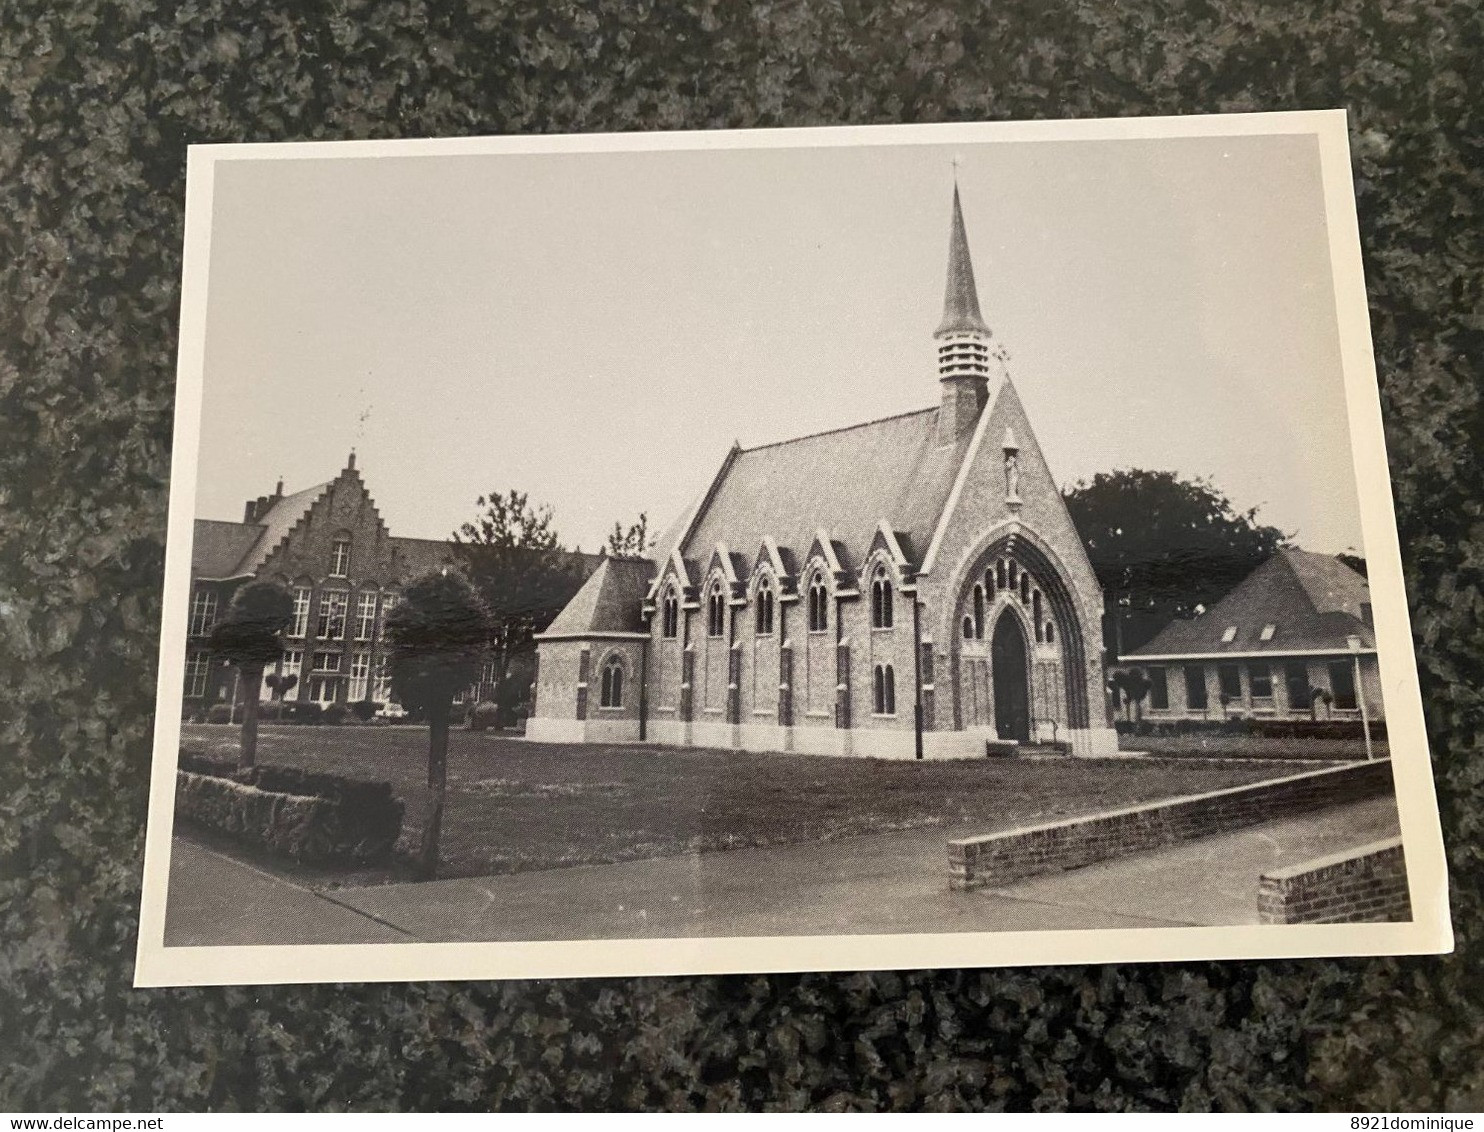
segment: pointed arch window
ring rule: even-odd
[[[1035,636],[1038,643],[1044,641],[1044,632],[1042,614],[1042,599],[1040,590],[1036,590],[1032,597],[1033,621],[1035,628]]]
[[[1045,639],[1046,643],[1050,644],[1055,642],[1054,622],[1048,620],[1044,625]]]
[[[808,627],[810,632],[822,632],[828,630],[828,592],[822,575],[816,574],[809,585],[807,602],[808,610]]]
[[[993,568],[986,568],[984,575],[983,582],[987,598],[993,598],[996,592],[996,583]]]
[[[968,640],[974,639],[974,624],[972,616],[967,615],[963,618],[962,625],[962,633],[963,639]]]
[[[666,593],[662,603],[662,637],[666,639],[675,639],[678,634],[678,623],[679,603],[678,598],[674,590],[670,589]]]
[[[722,590],[721,583],[717,580],[711,587],[708,599],[708,635],[713,638],[725,636],[725,602]]]
[[[892,665],[875,665],[873,676],[873,712],[878,715],[895,715],[894,669]]]
[[[604,665],[601,677],[601,706],[605,708],[622,708],[623,696],[623,668],[621,659],[616,655],[611,655]]]
[[[874,573],[872,584],[872,627],[879,629],[889,629],[893,627],[893,593],[888,572],[884,564],[878,564]]]
[[[973,594],[973,635],[975,640],[982,640],[984,636],[985,610],[986,607],[984,589],[976,584]]]
[[[755,633],[759,636],[771,636],[773,632],[775,597],[772,582],[766,579],[759,584],[755,600]]]
[[[1010,588],[1014,588],[1017,584],[1019,575],[1019,569],[1017,564],[1013,559],[1008,562],[1008,584]]]
[[[997,560],[996,571],[996,578],[997,588],[1001,590],[1008,588],[1009,584],[1007,577],[1007,568],[1004,559]]]
[[[1030,603],[1030,575],[1022,571],[1019,578],[1019,591],[1022,602]]]

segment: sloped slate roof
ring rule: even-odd
[[[259,538],[240,559],[235,570],[236,575],[254,573],[318,498],[331,485],[327,481],[284,497],[274,503],[259,517],[254,525],[262,531]]]
[[[1361,605],[1370,601],[1366,579],[1334,557],[1297,550],[1282,550],[1260,566],[1222,600],[1199,618],[1172,621],[1152,641],[1129,653],[1127,657],[1267,652],[1276,655],[1298,651],[1348,651],[1347,636],[1359,636],[1364,648],[1375,648],[1374,629],[1361,620]],[[1272,640],[1261,641],[1260,633],[1267,623],[1276,626]],[[1237,632],[1232,642],[1222,641],[1223,632],[1235,625]]]
[[[388,541],[392,557],[392,568],[397,575],[406,580],[430,573],[451,564],[450,543],[445,541],[392,536]]]
[[[988,336],[990,331],[981,314],[976,285],[957,184],[954,189],[949,255],[943,318],[935,333],[935,337],[956,333],[975,332]]]
[[[191,571],[193,577],[216,580],[238,576],[237,567],[248,550],[257,543],[263,532],[262,525],[203,519],[195,519],[193,529]]]
[[[940,448],[937,443],[938,407],[934,407],[784,442],[737,451],[711,499],[681,549],[685,559],[707,562],[719,541],[751,563],[765,536],[771,536],[801,562],[821,528],[844,544],[850,558],[845,568],[858,568],[882,519],[907,537],[909,545],[920,550],[929,545],[970,438]]]
[[[655,563],[650,559],[604,557],[595,570],[542,636],[612,632],[643,632],[645,627],[641,614],[642,602],[650,579],[655,573]]]

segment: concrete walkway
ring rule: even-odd
[[[1258,879],[1262,873],[1397,833],[1395,804],[1383,797],[1135,855],[1082,869],[1032,878],[1001,888],[959,893],[948,889],[947,840],[979,832],[978,827],[941,827],[820,843],[762,848],[488,877],[310,892],[179,838],[175,842],[166,944],[429,942],[1044,930],[1255,923]]]
[[[176,836],[172,843],[164,946],[385,943],[407,942],[415,937],[300,886],[271,875],[196,842]]]

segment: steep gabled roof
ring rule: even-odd
[[[262,536],[263,527],[259,525],[197,518],[194,522],[191,557],[191,571],[193,577],[211,580],[221,580],[239,576],[237,565]]]
[[[1374,629],[1362,619],[1362,606],[1370,602],[1366,579],[1334,557],[1292,549],[1280,551],[1255,570],[1230,593],[1199,618],[1173,620],[1153,640],[1128,654],[1127,659],[1161,656],[1206,656],[1228,654],[1348,651],[1347,636],[1358,636],[1366,650],[1375,648]],[[1270,640],[1261,640],[1266,625],[1275,626]],[[1233,628],[1237,631],[1230,641],[1222,639]]]
[[[769,537],[801,559],[822,529],[849,548],[853,559],[862,559],[882,520],[906,535],[914,548],[927,546],[950,492],[969,439],[940,448],[937,441],[938,408],[934,407],[774,444],[734,451],[710,498],[680,547],[686,559],[706,559],[717,544],[752,550]]]
[[[604,556],[594,571],[545,632],[538,635],[538,639],[568,636],[600,635],[606,633],[642,633],[646,629],[640,612],[648,583],[655,572],[655,563],[648,559]]]
[[[233,576],[255,573],[331,483],[325,482],[276,500],[263,514],[258,516],[253,526],[261,528],[261,534],[238,562]]]

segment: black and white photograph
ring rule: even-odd
[[[1343,112],[1159,119],[192,147],[160,677],[138,964],[138,985],[729,972],[1439,952],[1451,949],[1446,882],[1376,391]]]

